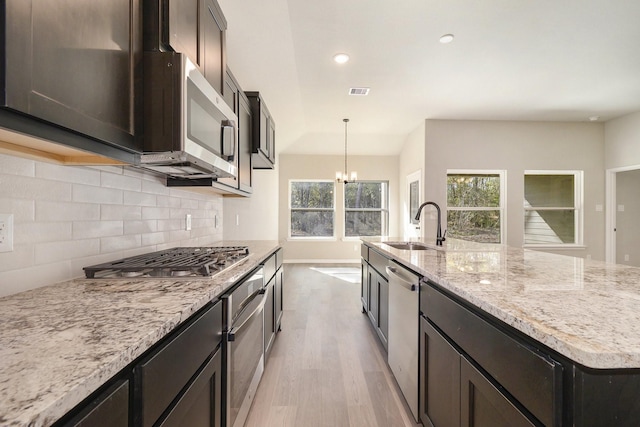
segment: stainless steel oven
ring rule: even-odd
[[[226,392],[226,427],[240,427],[244,425],[264,369],[264,310],[267,299],[264,287],[263,267],[253,271],[249,278],[244,281],[230,292],[222,297],[223,303],[223,314],[226,325],[223,335],[223,349],[225,356]]]

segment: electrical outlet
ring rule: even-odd
[[[13,214],[0,214],[0,252],[9,252],[13,251]]]
[[[215,229],[218,229],[219,227],[219,218],[217,214],[214,217],[214,225]]]
[[[240,218],[239,219],[239,214],[236,214],[236,226],[239,226]]]
[[[624,261],[629,261],[629,259],[630,259],[628,254],[625,254],[624,257]]]
[[[189,231],[190,230],[192,229],[192,218],[191,214],[186,214],[185,223],[185,230]]]

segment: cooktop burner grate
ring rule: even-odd
[[[134,277],[204,277],[211,276],[234,265],[249,255],[247,246],[233,246],[229,247],[181,247],[130,257],[115,261],[82,268],[87,278]]]

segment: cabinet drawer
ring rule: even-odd
[[[538,419],[548,427],[561,424],[562,394],[562,365],[537,353],[520,343],[430,285],[421,288],[426,292],[426,307],[423,308],[427,317],[436,325],[455,343]]]
[[[361,258],[368,262],[369,260],[369,247],[363,244],[361,246]]]
[[[137,366],[135,375],[138,387],[136,393],[137,399],[141,399],[141,409],[142,425],[146,427],[153,425],[220,343],[222,335],[222,304],[218,302],[203,313],[187,327],[171,339],[154,354]]]
[[[369,252],[369,264],[373,266],[381,276],[388,280],[388,277],[386,271],[386,267],[389,263],[389,259],[374,250],[370,249]]]
[[[268,257],[263,263],[264,284],[268,283],[275,274],[277,269],[277,262],[276,255],[275,253]]]

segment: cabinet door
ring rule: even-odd
[[[276,279],[274,276],[266,287],[266,295],[267,297],[264,309],[264,346],[265,362],[267,361],[275,336],[276,329],[275,324],[275,285]]]
[[[70,427],[124,427],[128,426],[129,420],[129,383],[126,379],[117,382],[95,399],[82,411],[74,418],[64,425]]]
[[[535,425],[508,400],[497,388],[462,356],[460,373],[461,381],[461,427],[531,427]]]
[[[420,317],[420,384],[419,415],[424,426],[460,426],[460,355],[451,344],[430,325],[425,318]]]
[[[0,102],[5,106],[91,137],[131,149],[141,148],[135,138],[140,128],[141,86],[139,81],[142,75],[141,60],[142,47],[141,24],[141,0],[100,0],[80,2],[62,2],[55,0],[19,0],[1,2],[0,20],[3,27],[3,45],[0,49],[0,73],[3,77],[0,89],[5,96]]]
[[[164,41],[175,51],[181,53],[186,54],[193,63],[201,67],[203,66],[200,46],[199,21],[202,5],[202,0],[169,0],[168,5],[168,40]]]
[[[275,324],[276,332],[281,331],[281,323],[283,312],[283,296],[284,278],[284,274],[283,269],[281,266],[276,274],[275,297],[275,316],[276,320]]]
[[[252,193],[252,114],[248,99],[240,92],[238,99],[238,109],[237,113],[238,119],[239,132],[238,153],[239,189],[245,192]]]
[[[202,34],[202,63],[203,73],[205,77],[212,86],[218,93],[223,94],[224,88],[224,79],[226,71],[225,52],[225,35],[226,23],[219,7],[215,0],[204,0],[204,9],[201,16]]]
[[[267,124],[268,128],[267,132],[268,132],[267,138],[268,138],[267,145],[268,143],[268,157],[271,163],[275,164],[275,124],[272,117],[270,116]]]
[[[221,352],[219,348],[214,355],[207,363],[175,405],[167,416],[159,425],[163,427],[179,427],[183,426],[196,427],[220,427],[221,423],[222,375]]]
[[[371,267],[368,269],[369,273],[369,299],[368,314],[373,325],[377,328],[378,324],[378,318],[379,296],[379,281],[377,272]]]
[[[368,309],[369,295],[369,280],[368,263],[362,259],[361,264],[361,294],[362,308],[364,313],[366,313]]]
[[[378,293],[379,297],[378,318],[378,325],[379,335],[385,348],[387,348],[388,338],[388,328],[389,306],[389,284],[387,280],[379,274],[378,277]]]

